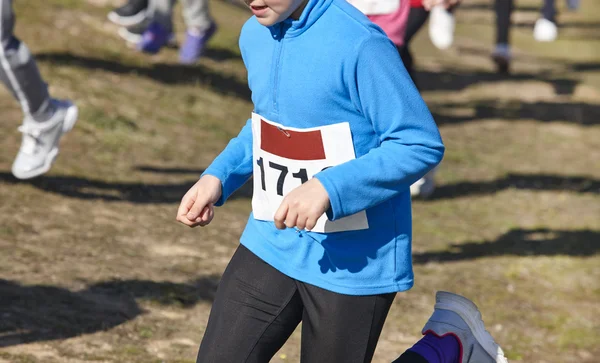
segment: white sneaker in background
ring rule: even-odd
[[[108,14],[108,19],[115,24],[120,26],[129,27],[141,24],[147,20],[147,17],[149,1],[147,0],[128,0],[124,5],[112,11]]]
[[[62,136],[72,129],[78,117],[78,111],[77,107],[68,101],[53,100],[56,110],[53,116],[48,120],[44,122],[36,122],[28,116],[24,120],[23,125],[19,127],[19,131],[23,134],[21,147],[15,160],[12,166],[12,172],[15,177],[19,179],[28,179],[36,177],[45,173],[49,170],[59,151],[59,143]]]
[[[453,42],[455,23],[454,15],[441,5],[436,5],[430,10],[429,27],[429,37],[433,44],[438,48],[443,50],[449,48]]]
[[[118,35],[128,43],[132,44],[136,44],[140,42],[142,38],[142,37],[141,33],[136,33],[129,30],[128,28],[124,27],[120,27],[118,30]]]
[[[142,31],[137,32],[125,27],[121,27],[118,31],[118,35],[123,39],[130,45],[137,45],[142,39]],[[177,41],[175,37],[175,34],[171,34],[171,36],[167,45],[169,47],[177,47]]]
[[[556,40],[558,33],[558,29],[556,23],[544,18],[541,18],[536,21],[534,28],[533,34],[536,41],[543,42],[552,42]]]
[[[413,184],[412,184],[410,188],[411,196],[416,198],[417,197],[425,199],[431,196],[435,190],[435,175],[436,169],[434,169],[428,173],[422,178]]]

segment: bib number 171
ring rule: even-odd
[[[279,176],[277,182],[276,191],[279,196],[283,196],[284,187],[287,177],[289,173],[289,169],[287,166],[272,162],[268,162],[268,168],[272,169],[279,172]],[[264,191],[267,191],[265,172],[265,162],[262,156],[256,162],[260,170],[261,186]],[[301,184],[303,184],[308,181],[308,173],[306,168],[300,168],[298,172],[291,174],[293,178],[300,180]]]

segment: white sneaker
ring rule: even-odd
[[[418,181],[411,185],[410,190],[412,197],[419,197],[425,199],[432,195],[435,190],[435,169],[426,174],[423,178],[418,180]]]
[[[137,33],[125,27],[121,27],[118,31],[118,35],[128,43],[132,45],[137,45],[142,40],[142,36],[141,32]],[[177,47],[177,41],[175,35],[176,34],[172,34],[167,45],[169,47]]]
[[[141,40],[143,35],[139,33],[135,33],[131,31],[127,28],[126,27],[122,27],[118,29],[118,35],[128,43],[133,44],[138,44]]]
[[[553,22],[545,18],[541,18],[536,21],[534,28],[533,35],[534,35],[534,39],[540,42],[552,42],[556,40],[558,34],[558,30],[557,25]]]
[[[59,150],[59,144],[61,137],[73,127],[78,117],[78,108],[69,101],[61,101],[52,99],[56,109],[54,114],[48,121],[42,122],[37,122],[28,117],[25,118],[23,125],[19,127],[19,131],[23,134],[21,147],[17,156],[12,166],[12,172],[15,177],[19,179],[28,179],[36,177],[45,173],[49,170],[57,155]]]
[[[129,27],[141,24],[147,20],[148,16],[148,0],[128,0],[124,5],[111,11],[108,15],[108,19],[115,24],[122,26]]]
[[[438,48],[443,50],[448,48],[452,45],[455,25],[455,20],[454,15],[441,5],[436,5],[431,9],[429,23],[429,37],[433,44]]]
[[[139,24],[143,22],[147,19],[147,15],[145,11],[126,17],[120,16],[117,12],[113,11],[108,14],[108,19],[115,24],[121,26],[134,26]]]
[[[462,354],[460,362],[467,363],[508,363],[503,351],[490,334],[485,328],[481,314],[476,306],[473,302],[462,296],[444,291],[438,291],[436,294],[436,301],[434,312],[422,330],[422,334],[433,334],[440,337],[450,334],[457,338],[461,346],[460,350]]]

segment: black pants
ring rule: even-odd
[[[423,26],[427,20],[430,12],[421,7],[411,7],[408,18],[403,47],[397,47],[405,67],[406,68],[414,83],[416,83],[414,75],[414,61],[410,49],[410,43],[412,39]]]
[[[425,358],[418,354],[409,350],[408,350],[399,357],[399,358],[392,362],[393,363],[429,363]]]
[[[377,343],[395,293],[366,296],[353,296],[334,293],[290,278],[264,262],[240,244],[226,269],[219,285],[197,359],[197,363],[241,363],[246,362],[267,363],[283,345],[302,320],[301,362],[306,363],[355,363],[371,362]]]
[[[48,120],[54,112],[54,107],[50,100],[47,86],[40,74],[35,61],[27,46],[14,36],[13,32],[16,20],[12,5],[13,0],[0,0],[0,82],[6,86],[20,104],[24,114],[33,116],[34,120],[41,122]]]
[[[509,40],[511,21],[511,15],[514,9],[514,0],[495,0],[496,24],[496,33],[497,39],[496,44],[510,44]],[[555,22],[557,12],[555,2],[555,0],[544,0],[544,3],[541,12],[542,17],[551,21]]]

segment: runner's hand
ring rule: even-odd
[[[211,222],[214,216],[214,204],[218,201],[221,196],[221,181],[216,177],[209,175],[205,175],[189,189],[182,199],[176,217],[177,221],[190,227],[205,226]]]
[[[304,229],[309,230],[313,229],[321,215],[326,212],[330,205],[329,197],[325,189],[318,179],[313,178],[305,183],[289,192],[274,215],[274,221],[277,228],[281,229],[297,227],[300,231]]]

